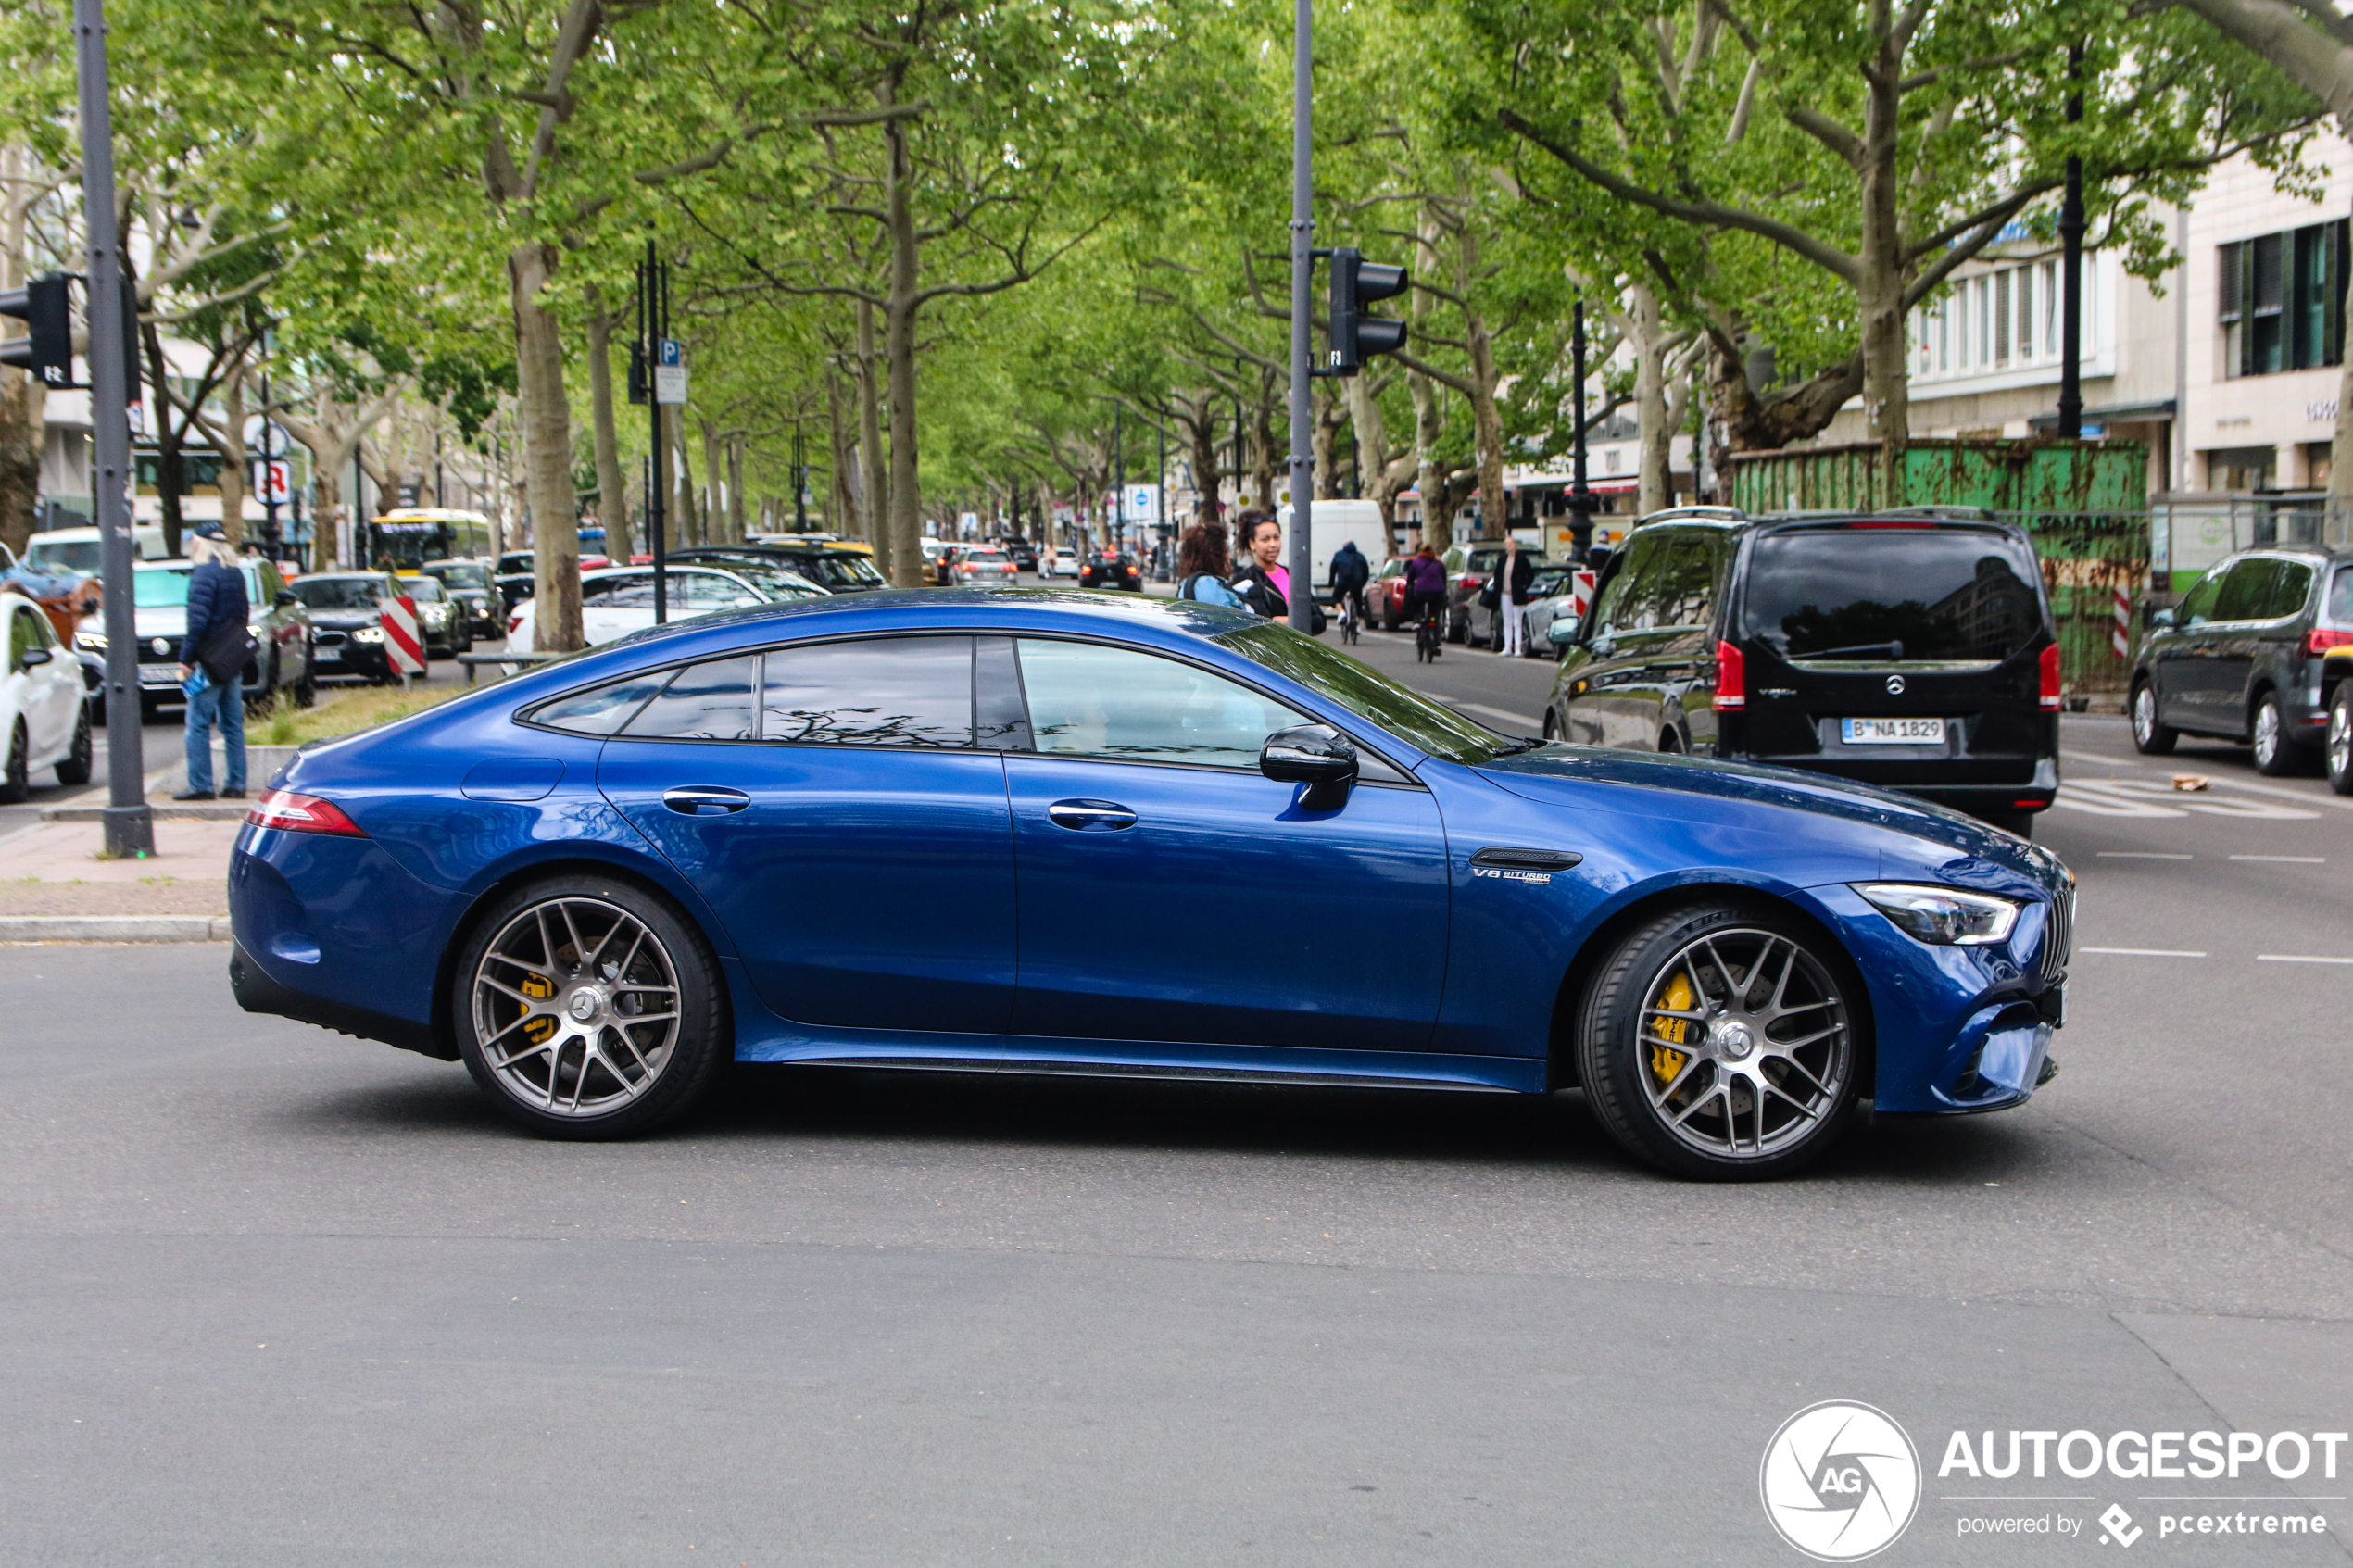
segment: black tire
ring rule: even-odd
[[[2286,776],[2301,771],[2306,760],[2304,749],[2287,733],[2285,717],[2275,692],[2266,691],[2258,700],[2250,719],[2250,741],[2257,768],[2264,776]]]
[[[2157,721],[2157,699],[2152,682],[2143,680],[2134,684],[2128,699],[2128,710],[2135,749],[2143,755],[2162,756],[2172,754],[2179,737],[2179,731]]]
[[[1663,730],[1660,735],[1657,747],[1660,754],[1672,755],[1684,752],[1687,748],[1683,744],[1680,732],[1671,727]]]
[[[89,704],[85,701],[78,713],[76,728],[68,757],[57,763],[54,770],[57,780],[61,785],[77,786],[88,784],[93,776],[93,746],[92,720]]]
[[[1547,742],[1553,742],[1560,737],[1554,710],[1548,706],[1542,719],[1542,738]]]
[[[292,690],[296,708],[308,709],[315,705],[317,693],[316,652],[314,645],[306,648],[303,676]]]
[[[1862,1044],[1851,998],[1861,992],[1845,955],[1779,912],[1713,900],[1665,911],[1624,936],[1593,975],[1583,999],[1576,1050],[1588,1102],[1604,1126],[1629,1153],[1670,1173],[1704,1180],[1755,1180],[1785,1175],[1821,1155],[1850,1123],[1862,1074]]]
[[[25,801],[29,793],[29,735],[25,725],[20,719],[13,725],[8,749],[4,762],[0,762],[0,804],[16,804]]]
[[[1393,633],[1400,630],[1400,620],[1393,601],[1386,602],[1382,614],[1382,629],[1386,632]]]
[[[535,881],[498,898],[475,924],[454,970],[450,1019],[462,1059],[478,1085],[509,1119],[544,1137],[585,1141],[634,1136],[683,1115],[711,1088],[733,1056],[733,1030],[721,973],[707,941],[667,901],[622,878],[573,874]],[[675,1017],[632,1022],[646,996],[672,995]],[[616,973],[605,943],[631,939],[625,972]],[[547,988],[528,997],[499,978],[510,973]],[[520,1029],[528,1047],[508,1055],[501,1042]],[[569,1010],[585,996],[590,1013]],[[584,945],[595,972],[578,961]],[[547,1009],[533,1010],[533,998],[547,1000]],[[635,1060],[618,1062],[623,1047]],[[560,1105],[569,1088],[573,1106]],[[566,1073],[577,1047],[577,1068]],[[535,1035],[538,1021],[551,1027]]]
[[[1447,625],[1446,641],[1459,645],[1466,643],[1468,636],[1468,619],[1466,614],[1458,620],[1450,617]]]
[[[2340,796],[2353,795],[2353,680],[2342,682],[2335,689],[2330,705],[2324,751],[2327,777],[2332,789]]]

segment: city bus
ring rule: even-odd
[[[413,573],[426,561],[454,558],[489,558],[497,554],[497,528],[481,513],[444,508],[417,508],[395,509],[360,524],[355,562],[364,568]]]

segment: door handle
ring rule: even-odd
[[[663,804],[673,811],[690,816],[715,816],[742,810],[750,804],[750,798],[745,792],[722,786],[679,786],[665,790],[662,797]]]
[[[1139,820],[1136,812],[1115,803],[1098,800],[1071,799],[1053,803],[1048,809],[1049,819],[1058,826],[1079,832],[1115,832],[1133,827]]]

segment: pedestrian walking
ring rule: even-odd
[[[1189,530],[1179,542],[1177,560],[1178,586],[1176,594],[1178,598],[1246,608],[1245,599],[1226,583],[1233,574],[1225,525],[1209,521]]]
[[[1516,540],[1506,536],[1504,558],[1495,576],[1501,591],[1498,603],[1499,629],[1495,647],[1499,657],[1518,657],[1524,654],[1525,621],[1522,611],[1534,573],[1533,560],[1518,552]]]
[[[246,762],[243,719],[242,673],[251,653],[250,609],[244,577],[221,525],[208,521],[195,524],[186,547],[196,563],[189,583],[180,671],[186,698],[185,722],[186,787],[172,797],[177,800],[236,799],[245,796]],[[211,761],[211,734],[217,727],[223,741],[225,777],[216,797]]]

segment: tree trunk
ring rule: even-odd
[[[606,533],[606,554],[616,562],[627,563],[635,553],[626,483],[620,465],[610,359],[611,338],[622,317],[604,309],[599,287],[590,282],[584,293],[588,310],[588,332],[594,447],[598,486],[598,511]]]
[[[731,497],[726,484],[722,439],[716,422],[703,417],[698,421],[702,445],[704,483],[703,495],[704,544],[724,544],[731,542],[725,534]]]
[[[1187,425],[1194,487],[1196,491],[1195,521],[1204,524],[1217,520],[1220,479],[1216,455],[1217,420],[1214,394],[1204,392],[1197,408],[1198,419],[1188,417]]]
[[[1336,479],[1337,433],[1343,418],[1340,398],[1322,385],[1311,386],[1311,406],[1314,420],[1311,435],[1311,453],[1315,499],[1337,498],[1339,494]]]
[[[706,543],[692,461],[689,457],[682,406],[669,405],[662,408],[665,445],[670,455],[672,470],[668,501],[672,534],[677,547],[689,547]]]
[[[826,375],[830,465],[827,529],[848,539],[863,536],[851,478],[856,454],[855,445],[845,424],[842,408],[843,398],[839,377],[829,369]]]
[[[0,541],[19,558],[27,546],[38,504],[39,471],[45,430],[45,395],[37,381],[24,371],[0,368]],[[0,150],[0,174],[9,182],[0,187],[0,202],[5,202],[5,231],[0,232],[0,291],[22,288],[28,207],[13,182],[25,174],[28,152],[20,144]],[[15,319],[0,319],[0,340],[25,336],[26,328]]]
[[[1260,397],[1254,409],[1252,463],[1252,495],[1245,498],[1246,505],[1272,511],[1276,492],[1276,479],[1274,420],[1275,403],[1271,372],[1262,372]]]
[[[1881,445],[1881,507],[1905,506],[1904,454],[1908,442],[1908,370],[1897,165],[1902,54],[1883,36],[1878,53],[1878,69],[1868,72],[1862,166],[1859,169],[1863,216],[1857,296],[1864,374],[1863,405],[1868,435]]]
[[[244,502],[245,494],[246,453],[242,432],[245,415],[243,366],[234,367],[223,379],[220,390],[222,415],[219,437],[212,442],[220,459],[219,481],[221,510],[220,524],[231,546],[241,550],[244,541]]]
[[[1671,448],[1675,433],[1667,392],[1667,336],[1656,294],[1642,283],[1633,283],[1627,291],[1636,366],[1636,399],[1640,445],[1638,516],[1660,511],[1672,504]]]
[[[748,535],[743,474],[748,436],[738,431],[726,439],[726,467],[729,501],[727,514],[727,537],[730,544],[743,544]]]
[[[890,404],[890,489],[887,511],[891,581],[900,588],[921,586],[921,507],[916,420],[914,330],[918,301],[919,244],[908,194],[912,176],[904,119],[892,119],[884,126],[889,168],[887,209],[891,260],[888,302],[885,313],[886,352]]]
[[[859,463],[863,493],[860,499],[862,535],[873,546],[876,566],[886,578],[890,578],[891,554],[887,522],[889,488],[881,433],[881,398],[873,303],[862,298],[858,301],[856,347],[859,384]]]
[[[517,248],[510,257],[512,310],[517,356],[518,415],[523,443],[524,485],[531,511],[535,571],[535,641],[542,651],[572,651],[585,646],[581,618],[578,528],[572,476],[572,448],[560,323],[546,296],[559,259],[553,246],[535,242]]]
[[[1476,232],[1466,220],[1460,229],[1457,245],[1456,291],[1461,298],[1468,361],[1469,400],[1472,406],[1476,465],[1478,472],[1481,537],[1500,540],[1508,530],[1509,504],[1504,483],[1503,427],[1497,395],[1500,376],[1494,357],[1492,338],[1481,313],[1471,302],[1480,271]]]

